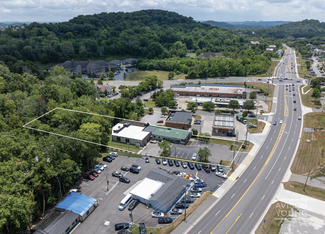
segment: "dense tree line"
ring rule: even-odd
[[[52,74],[43,81],[34,76],[26,73],[22,75],[10,72],[7,66],[0,63],[0,189],[1,193],[0,200],[0,233],[20,233],[29,228],[30,223],[43,214],[46,209],[51,207],[59,201],[62,197],[80,177],[80,175],[91,167],[95,157],[99,156],[101,147],[81,141],[61,137],[21,127],[27,123],[57,107],[79,111],[123,118],[137,119],[143,112],[143,106],[132,102],[127,97],[108,101],[96,101],[98,94],[93,82],[90,83],[80,78],[70,79],[71,75],[61,68],[56,68]],[[108,142],[111,128],[117,121],[110,118],[57,109],[27,125],[29,127],[56,133],[103,144]]]

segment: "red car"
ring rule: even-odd
[[[95,172],[94,172],[89,173],[95,177],[98,177],[98,174]]]
[[[258,79],[258,81],[262,81],[262,79]]]
[[[85,174],[84,177],[85,179],[94,180],[95,178],[92,174],[88,173],[90,174]]]
[[[163,120],[159,120],[159,121],[156,122],[158,123],[163,123]]]

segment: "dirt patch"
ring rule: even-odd
[[[304,191],[304,184],[302,183],[297,182],[293,181],[290,181],[288,182],[283,183],[285,189],[290,191],[294,192],[311,197],[317,199],[324,201],[325,201],[325,190],[315,187],[307,185],[306,186]]]

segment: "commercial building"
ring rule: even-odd
[[[208,52],[204,52],[199,55],[197,56],[203,58],[208,58],[213,57],[211,58],[218,57],[223,57],[224,59],[224,55],[222,53]]]
[[[168,127],[164,127],[152,125],[150,125],[145,128],[144,127],[144,131],[152,133],[150,137],[153,139],[162,140],[167,140],[174,143],[179,144],[187,144],[187,143],[191,137],[191,131],[177,129]]]
[[[112,140],[117,142],[128,143],[132,145],[136,145],[137,147],[141,147],[145,146],[150,139],[150,132],[143,131],[144,127],[137,126],[133,125],[130,124],[132,123],[118,123],[113,127],[112,134]]]
[[[166,127],[168,127],[180,129],[189,129],[191,125],[193,113],[192,112],[182,111],[175,111],[171,110],[170,109],[169,114],[166,120]]]
[[[276,45],[269,45],[269,46],[266,50],[266,51],[273,52],[273,53],[276,52]]]
[[[213,122],[213,127],[212,125],[213,131],[211,132],[216,133],[221,133],[219,132],[226,133],[234,133],[236,125],[236,119],[234,114],[215,114]]]
[[[187,96],[192,96],[219,97],[238,98],[242,98],[246,99],[247,95],[245,86],[239,85],[228,85],[212,84],[192,85],[188,84],[184,86],[172,85],[171,88],[174,92],[180,95]]]
[[[169,172],[163,169],[156,168],[149,172],[145,179],[140,182],[137,186],[130,191],[130,194],[132,194],[133,199],[139,199],[140,202],[146,205],[149,205],[153,210],[164,213],[168,213],[173,207],[186,193],[190,189],[192,185],[190,180],[184,178],[179,176],[169,174]]]
[[[260,44],[259,41],[250,41],[250,44],[253,45],[257,45],[258,46]]]
[[[71,192],[63,201],[62,201],[56,206],[54,211],[49,214],[40,222],[36,226],[31,229],[37,232],[34,234],[66,234],[70,232],[79,223],[85,220],[91,213],[95,208],[97,204],[97,200],[88,196],[81,194]]]

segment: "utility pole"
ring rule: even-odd
[[[307,177],[303,190],[305,192],[306,192],[305,189],[307,183],[311,170],[310,170]]]
[[[184,201],[185,205],[185,211],[184,215],[185,213],[184,220],[185,222],[186,220],[186,207],[187,205],[186,200],[186,196],[187,192],[185,187],[186,194],[185,192],[185,203]]]
[[[106,174],[106,178],[107,186],[107,192],[109,189],[109,185],[108,174]]]
[[[234,170],[234,164],[235,152],[237,144],[233,144],[234,151],[233,154],[232,166],[232,170]],[[237,143],[237,142],[236,141],[236,143]]]

